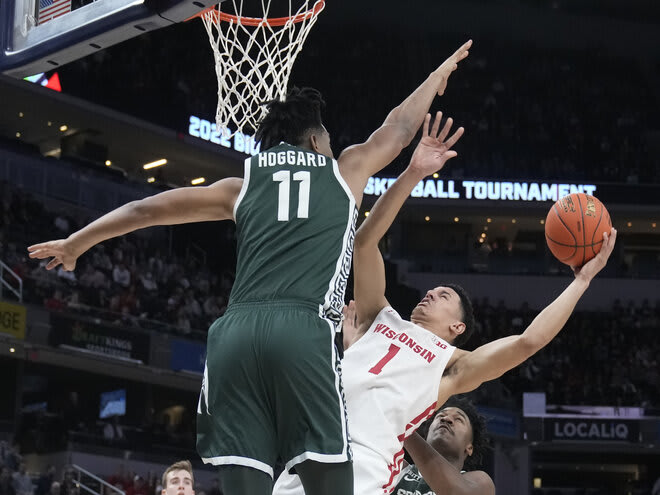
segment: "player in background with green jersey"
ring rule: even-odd
[[[469,40],[427,77],[421,85],[388,115],[382,125],[364,143],[348,147],[335,161],[329,135],[321,120],[322,99],[315,89],[293,90],[284,102],[272,101],[256,135],[264,151],[246,160],[244,178],[225,178],[207,187],[188,187],[167,191],[117,208],[65,239],[29,246],[30,258],[51,258],[46,267],[74,270],[77,258],[99,242],[145,227],[230,219],[237,223],[238,252],[237,273],[227,311],[209,329],[206,367],[197,411],[198,451],[205,462],[220,466],[223,493],[230,495],[271,495],[274,464],[279,461],[298,473],[308,495],[353,494],[353,476],[338,357],[334,345],[350,264],[357,213],[368,178],[386,166],[414,139],[436,94],[443,95],[449,77],[472,45]]]
[[[495,495],[494,483],[488,474],[478,469],[488,445],[487,432],[485,420],[478,412],[472,402],[464,398],[453,397],[413,434],[403,443],[415,463],[405,467],[393,495]]]

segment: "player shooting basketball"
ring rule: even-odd
[[[403,443],[435,409],[453,395],[473,390],[486,381],[494,379],[518,365],[549,343],[560,331],[593,278],[605,265],[614,247],[616,231],[603,235],[603,246],[597,257],[575,270],[575,279],[559,296],[536,317],[523,334],[510,336],[488,343],[471,352],[458,349],[452,344],[467,340],[473,326],[472,305],[465,291],[457,285],[444,285],[430,290],[412,312],[410,322],[402,319],[385,298],[385,268],[378,244],[415,186],[424,178],[442,168],[447,160],[457,155],[451,148],[462,135],[462,128],[447,139],[452,123],[450,118],[440,132],[441,115],[439,112],[429,133],[430,114],[425,119],[423,137],[415,151],[408,167],[378,200],[356,235],[354,258],[355,302],[358,318],[357,332],[344,356],[343,375],[350,431],[354,455],[355,492],[361,495],[391,493],[403,467]],[[302,488],[294,476],[284,473],[275,486],[274,495],[302,494]]]
[[[334,161],[329,134],[321,121],[322,98],[316,90],[292,90],[285,101],[272,101],[257,134],[265,151],[246,161],[244,178],[226,178],[207,187],[179,188],[121,206],[65,239],[30,246],[30,258],[52,258],[46,267],[51,270],[61,264],[65,270],[74,270],[77,258],[98,242],[149,226],[229,219],[236,220],[238,243],[237,271],[227,312],[209,328],[207,360],[197,414],[197,449],[204,461],[220,467],[223,493],[230,494],[271,495],[274,465],[279,461],[299,473],[308,494],[353,494],[353,474],[337,353],[334,344],[335,331],[340,321],[350,264],[357,212],[368,178],[391,162],[413,139],[436,94],[443,94],[450,75],[467,55],[472,42],[466,42],[391,113],[365,143],[349,147]]]

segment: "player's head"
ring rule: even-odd
[[[161,482],[162,484],[162,495],[194,495],[194,479],[191,462],[187,460],[182,460],[170,465],[163,474]]]
[[[261,150],[267,150],[283,141],[292,145],[304,147],[328,156],[333,156],[330,144],[330,137],[322,122],[321,111],[325,104],[319,91],[312,88],[294,88],[289,91],[285,101],[274,100],[267,103],[268,113],[260,122],[256,135],[256,139],[261,142]]]
[[[475,326],[473,308],[471,301],[467,293],[461,286],[454,284],[444,284],[428,291],[422,300],[413,310],[411,316],[411,321],[433,332],[440,337],[456,346],[462,345],[469,339]]]
[[[440,408],[430,422],[426,436],[427,442],[438,452],[451,462],[455,462],[461,468],[467,470],[473,470],[480,467],[484,453],[488,448],[488,439],[485,418],[479,414],[472,402],[464,398],[452,398]]]

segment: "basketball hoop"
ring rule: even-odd
[[[218,103],[216,113],[217,128],[228,129],[231,123],[239,132],[256,131],[258,124],[267,112],[264,102],[285,99],[288,81],[294,62],[319,14],[325,6],[325,0],[318,0],[310,7],[311,0],[303,0],[303,4],[294,12],[288,0],[288,15],[283,17],[268,17],[272,0],[261,0],[263,18],[243,16],[243,0],[232,0],[234,13],[221,12],[221,4],[200,14],[205,26],[213,52],[218,83]],[[235,132],[231,130],[222,131],[228,136]]]

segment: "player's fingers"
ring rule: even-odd
[[[39,249],[29,253],[29,258],[43,259],[51,256],[51,254],[49,250],[43,249]]]
[[[429,125],[431,117],[431,113],[427,113],[424,120],[423,125],[423,135],[421,136],[425,137],[429,135],[428,128],[429,130]]]
[[[463,127],[459,127],[454,133],[445,143],[446,147],[450,148],[461,138],[464,133],[464,129]]]
[[[457,156],[459,154],[455,151],[451,150],[444,153],[443,156],[445,158],[445,162],[446,161]]]
[[[430,133],[429,136],[435,139],[437,139],[438,132],[440,124],[442,117],[442,112],[438,111],[435,116],[435,119]]]
[[[62,263],[60,259],[56,258],[54,258],[46,265],[46,269],[49,270],[51,270],[56,267],[60,265]]]
[[[453,120],[450,116],[446,121],[440,133],[437,138],[440,142],[444,142],[445,139],[449,133],[453,124]]]
[[[472,40],[469,40],[463,44],[454,54],[455,57],[465,58],[463,57],[467,55],[467,52],[472,45]]]
[[[43,249],[47,247],[48,247],[49,243],[47,242],[43,243],[40,243],[32,245],[27,247],[28,252],[31,252]]]

